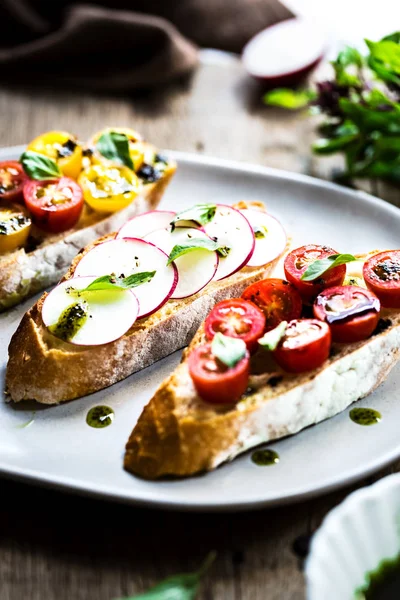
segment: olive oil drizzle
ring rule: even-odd
[[[376,424],[380,422],[382,418],[381,413],[373,409],[367,408],[353,408],[349,414],[351,420],[357,424],[364,426],[368,426]]]
[[[57,337],[65,341],[71,341],[86,321],[88,316],[88,306],[86,302],[81,301],[70,305],[62,312],[57,322],[49,327],[50,332]]]
[[[103,405],[99,405],[94,407],[93,407],[88,411],[86,419],[86,423],[90,426],[94,428],[103,428],[108,426],[112,424],[114,417],[114,413],[113,409],[107,406]]]
[[[280,459],[279,455],[274,450],[270,449],[262,449],[252,452],[251,458],[252,462],[259,466],[270,466],[279,463]]]

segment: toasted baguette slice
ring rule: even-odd
[[[7,254],[0,257],[0,312],[14,305],[57,282],[80,250],[100,237],[117,230],[130,218],[138,214],[155,209],[158,205],[167,186],[176,171],[176,164],[171,160],[162,178],[157,181],[144,186],[142,191],[129,206],[122,210],[107,216],[92,210],[85,205],[80,219],[75,228],[60,234],[44,234],[35,229],[35,249],[29,252],[23,248]]]
[[[25,314],[9,345],[9,359],[6,375],[6,391],[14,402],[32,399],[45,404],[54,404],[86,395],[109,386],[148,366],[188,344],[203,320],[216,302],[228,297],[239,296],[248,285],[267,276],[275,265],[276,261],[259,268],[245,268],[221,281],[212,282],[196,295],[180,300],[170,300],[159,310],[147,318],[138,320],[126,334],[112,343],[100,346],[79,346],[64,342],[50,333],[42,323],[41,310],[46,294]],[[83,250],[74,260],[64,279],[71,278],[79,261],[93,246],[112,236],[106,236]],[[242,208],[249,205],[241,203]]]
[[[127,443],[124,464],[125,469],[146,479],[154,479],[164,476],[188,476],[199,472],[212,470],[222,463],[257,445],[292,434],[341,412],[353,402],[371,393],[386,377],[400,356],[400,314],[392,312],[381,320],[377,331],[371,338],[363,342],[334,346],[331,358],[318,370],[300,375],[290,375],[271,364],[269,372],[251,376],[249,386],[252,391],[234,406],[217,406],[204,403],[197,394],[188,370],[187,360],[188,352],[195,346],[205,342],[204,330],[202,326],[175,371],[159,388],[142,413]]]

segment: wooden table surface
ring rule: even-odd
[[[354,489],[395,470],[394,466],[353,487],[300,504],[268,510],[233,514],[185,514],[142,509],[73,496],[4,480],[0,484],[0,600],[109,600],[139,593],[169,574],[196,568],[210,550],[215,549],[218,555],[199,596],[200,600],[299,600],[305,598],[305,585],[300,560],[292,548],[295,540],[314,531],[328,511]],[[83,139],[106,125],[125,125],[134,127],[160,147],[190,151],[262,164],[327,177],[335,161],[312,158],[309,149],[314,124],[309,118],[263,107],[260,101],[260,89],[243,74],[239,63],[214,64],[208,59],[191,79],[151,93],[133,97],[110,98],[81,93],[16,88],[0,90],[0,146],[24,143],[43,131],[54,129],[72,130]]]

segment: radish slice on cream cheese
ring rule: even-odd
[[[218,204],[214,218],[203,227],[204,231],[214,240],[218,242],[220,248],[225,250],[226,256],[220,255],[219,263],[215,279],[220,280],[234,273],[246,265],[250,259],[253,253],[255,245],[255,239],[252,228],[245,216],[238,210],[226,205]]]
[[[180,299],[193,295],[202,289],[213,279],[218,267],[219,261],[217,252],[199,248],[191,251],[175,259],[174,261],[178,270],[179,279],[178,284],[171,298],[176,299]],[[193,228],[176,227],[173,232],[167,229],[163,229],[155,231],[146,236],[146,240],[152,242],[164,251],[168,256],[174,247],[188,242],[192,239],[202,239],[211,241],[209,237],[203,231]]]
[[[156,210],[154,211],[150,211],[132,218],[125,223],[117,233],[116,238],[143,238],[150,233],[159,229],[168,228],[176,213],[169,211],[162,211]]]
[[[172,295],[178,282],[178,273],[175,264],[167,265],[168,256],[159,248],[150,242],[135,238],[122,238],[104,242],[96,246],[85,255],[78,264],[75,271],[75,277],[90,275],[100,276],[114,274],[119,277],[126,277],[134,273],[155,271],[153,278],[148,282],[134,288],[134,292],[138,299],[140,308],[138,318],[150,315],[163,305]]]
[[[241,211],[247,219],[252,227],[255,237],[255,246],[254,253],[246,265],[250,267],[259,267],[271,262],[281,255],[286,246],[287,240],[285,231],[279,221],[267,213],[251,209],[245,209]]]
[[[97,277],[80,277],[66,280],[54,288],[45,299],[42,309],[42,316],[43,322],[50,332],[67,342],[78,345],[99,345],[109,343],[119,338],[127,332],[135,322],[139,312],[139,303],[137,298],[131,290],[108,290],[79,292],[94,281]]]

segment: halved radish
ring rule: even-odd
[[[203,227],[204,231],[213,239],[217,241],[221,247],[227,248],[228,253],[226,257],[220,257],[219,263],[215,279],[220,280],[234,273],[246,265],[253,253],[255,245],[255,240],[252,227],[242,213],[236,209],[226,205],[218,204],[215,216],[212,221]]]
[[[87,292],[80,295],[74,293],[70,290],[81,290],[85,288],[97,278],[95,277],[77,277],[62,282],[51,291],[44,301],[42,309],[42,319],[44,324],[53,334],[70,343],[78,345],[100,345],[109,343],[117,339],[126,333],[134,323],[139,313],[139,302],[132,290],[108,290]],[[76,308],[85,316],[78,320],[81,324],[76,331],[71,330],[73,334],[70,338],[71,331],[69,325],[73,319],[71,315],[76,314]],[[53,329],[58,323],[59,331]]]
[[[245,68],[252,76],[271,87],[296,85],[316,66],[323,56],[326,48],[326,37],[321,29],[313,21],[298,17],[286,20],[262,30],[249,41],[245,47],[242,56],[242,60]]]
[[[287,241],[287,237],[284,229],[278,220],[266,213],[261,211],[250,209],[245,209],[241,211],[247,219],[252,227],[255,235],[255,247],[254,252],[251,258],[245,266],[254,267],[262,266],[274,260],[281,255],[285,248]]]
[[[122,238],[139,238],[143,239],[146,235],[158,229],[167,228],[175,216],[176,213],[171,211],[167,211],[153,210],[134,217],[127,221],[118,232],[116,236],[117,239]]]
[[[164,304],[172,295],[178,282],[178,273],[175,264],[167,265],[168,257],[162,250],[151,243],[137,238],[122,238],[104,242],[96,246],[85,255],[79,262],[75,271],[75,276],[96,275],[108,275],[114,273],[118,276],[128,276],[134,273],[156,271],[151,281],[134,288],[134,292],[139,301],[140,308],[138,318],[149,316]]]
[[[178,258],[174,261],[178,270],[179,278],[178,284],[171,298],[178,299],[187,297],[196,293],[205,287],[213,278],[218,268],[219,260],[217,252],[210,251],[205,249],[196,249]],[[161,229],[148,234],[145,239],[152,242],[162,249],[168,256],[174,246],[195,238],[211,239],[203,231],[193,228],[188,228],[176,227],[173,232],[167,229]]]

